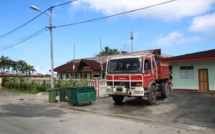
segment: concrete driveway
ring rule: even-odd
[[[102,114],[121,117],[126,118],[130,118],[140,120],[152,121],[156,122],[167,123],[176,123],[200,127],[204,128],[209,128],[214,129],[215,125],[215,94],[209,93],[185,92],[176,91],[172,91],[170,97],[165,99],[158,97],[156,104],[152,106],[148,105],[144,100],[133,98],[125,98],[122,104],[114,104],[112,98],[108,97],[100,98],[96,101],[90,105],[78,106],[74,106],[65,102],[60,102],[53,104],[58,106],[76,109],[77,110],[92,112]]]

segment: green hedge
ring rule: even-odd
[[[29,78],[19,77],[5,77],[3,81],[4,81],[3,85],[2,85],[4,89],[10,90],[14,90],[25,91],[35,93],[42,92],[46,91],[51,88],[51,83],[46,81],[39,82],[33,81],[31,81],[30,83]],[[72,80],[67,80],[59,81],[61,80],[55,81],[54,80],[55,88],[58,88],[70,86],[84,86],[88,85],[88,81],[87,79],[83,79],[76,81],[78,80],[74,80],[70,79]]]

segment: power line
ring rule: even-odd
[[[33,34],[28,35],[18,40],[8,44],[1,46],[0,47],[1,48],[2,48],[12,45],[10,44],[15,44],[15,43],[23,40],[35,34],[40,32],[41,31],[45,29],[44,27],[43,29],[39,30],[38,31],[33,33]]]
[[[87,23],[100,20],[109,18],[130,13],[136,12],[138,11],[147,9],[159,6],[170,3],[175,2],[180,0],[170,0],[165,2],[164,2],[149,6],[128,11],[115,14],[111,15],[98,18],[82,21],[80,22],[72,23],[64,25],[57,26],[54,28],[57,28],[69,26],[76,25],[80,24]],[[1,47],[0,48],[3,48],[0,51],[2,51],[17,45],[36,36],[40,34],[46,30],[47,30],[47,27],[23,38],[17,41],[16,41],[13,43],[8,44]],[[49,8],[47,9],[39,14],[39,15],[28,21],[22,25],[7,33],[0,36],[0,39],[9,35],[13,33],[23,27],[37,18],[48,10],[49,10]],[[72,1],[67,2],[57,5],[49,7],[52,8],[60,6],[64,6],[63,5],[78,1],[79,0],[74,0]]]
[[[55,27],[58,28],[65,27],[75,25],[86,23],[87,23],[100,20],[109,18],[122,15],[131,13],[136,12],[138,11],[147,9],[163,5],[174,2],[178,1],[180,0],[171,0],[167,1],[153,5],[149,6],[136,9],[132,10],[119,13],[111,15],[98,18],[91,19],[83,21],[73,23],[57,26]]]
[[[8,36],[18,30],[22,28],[23,27],[37,18],[41,15],[48,10],[48,9],[42,12],[38,15],[30,20],[21,25],[13,30],[10,31],[0,36],[0,40],[1,39],[4,37]]]
[[[0,51],[3,51],[10,48],[15,46],[19,44],[32,38],[39,35],[44,32],[48,30],[48,28],[46,27],[34,33],[24,37],[18,40],[13,42],[0,47]]]
[[[0,47],[1,50],[0,51],[2,51],[6,49],[10,48],[23,42],[40,34],[42,33],[40,32],[45,29],[43,29],[41,30],[39,30],[39,31],[25,37],[12,43],[10,43]],[[8,36],[16,31],[20,29],[37,18],[43,14],[48,10],[49,10],[49,8],[47,9],[46,10],[42,12],[38,15],[30,20],[19,26],[13,30],[10,31],[0,36],[0,39],[4,39],[3,38]],[[72,0],[74,1],[69,1],[64,3],[49,7],[52,8],[65,5],[70,3],[78,1],[79,0]]]
[[[23,24],[12,30],[2,35],[0,35],[0,39],[4,37],[6,37],[18,30],[22,28],[23,27],[37,18],[41,15],[43,14],[48,10],[50,9],[46,9],[46,10],[40,13],[40,14],[33,18]],[[72,0],[74,1],[69,1],[58,5],[52,6],[50,7],[52,8],[65,5],[66,4],[67,4],[78,1],[79,0]]]

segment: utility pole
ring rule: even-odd
[[[54,88],[54,73],[53,69],[54,67],[54,63],[53,48],[53,36],[52,29],[54,28],[52,24],[52,11],[53,7],[51,7],[48,9],[50,13],[49,15],[44,12],[42,12],[44,14],[48,16],[49,18],[49,26],[46,27],[49,29],[50,33],[50,50],[51,64],[51,88]],[[40,9],[38,7],[31,5],[30,8],[36,11],[41,12]]]
[[[131,42],[131,52],[133,52],[133,41],[134,37],[132,31],[130,36]]]
[[[75,58],[75,43],[74,46],[74,50],[73,61]]]
[[[53,6],[49,7],[48,9],[50,13],[51,14],[44,13],[46,12],[41,12],[39,8],[35,6],[31,5],[30,8],[34,10],[42,13],[43,14],[47,15],[49,18],[49,26],[46,27],[49,29],[50,33],[50,49],[51,49],[50,51],[51,55],[50,53],[51,57],[51,88],[54,88],[54,63],[53,48],[53,35],[52,31],[54,27],[55,28],[52,24],[52,9],[56,7],[61,6],[68,4],[72,2],[75,2],[79,0],[75,0],[71,1],[63,3]]]
[[[100,73],[101,77],[100,75],[101,79],[103,78],[102,75],[102,71],[103,69],[101,57],[100,58],[100,63],[101,69]],[[100,52],[102,52],[102,39],[100,37]]]
[[[51,87],[53,90],[54,86],[54,71],[53,70],[54,66],[54,62],[53,49],[53,35],[52,28],[53,30],[52,21],[52,7],[49,8],[50,14],[49,19],[50,17],[49,21],[50,25],[49,24],[50,36],[50,41],[51,55]]]

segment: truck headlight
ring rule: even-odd
[[[140,82],[138,82],[134,85],[137,86],[142,86],[142,83]]]

